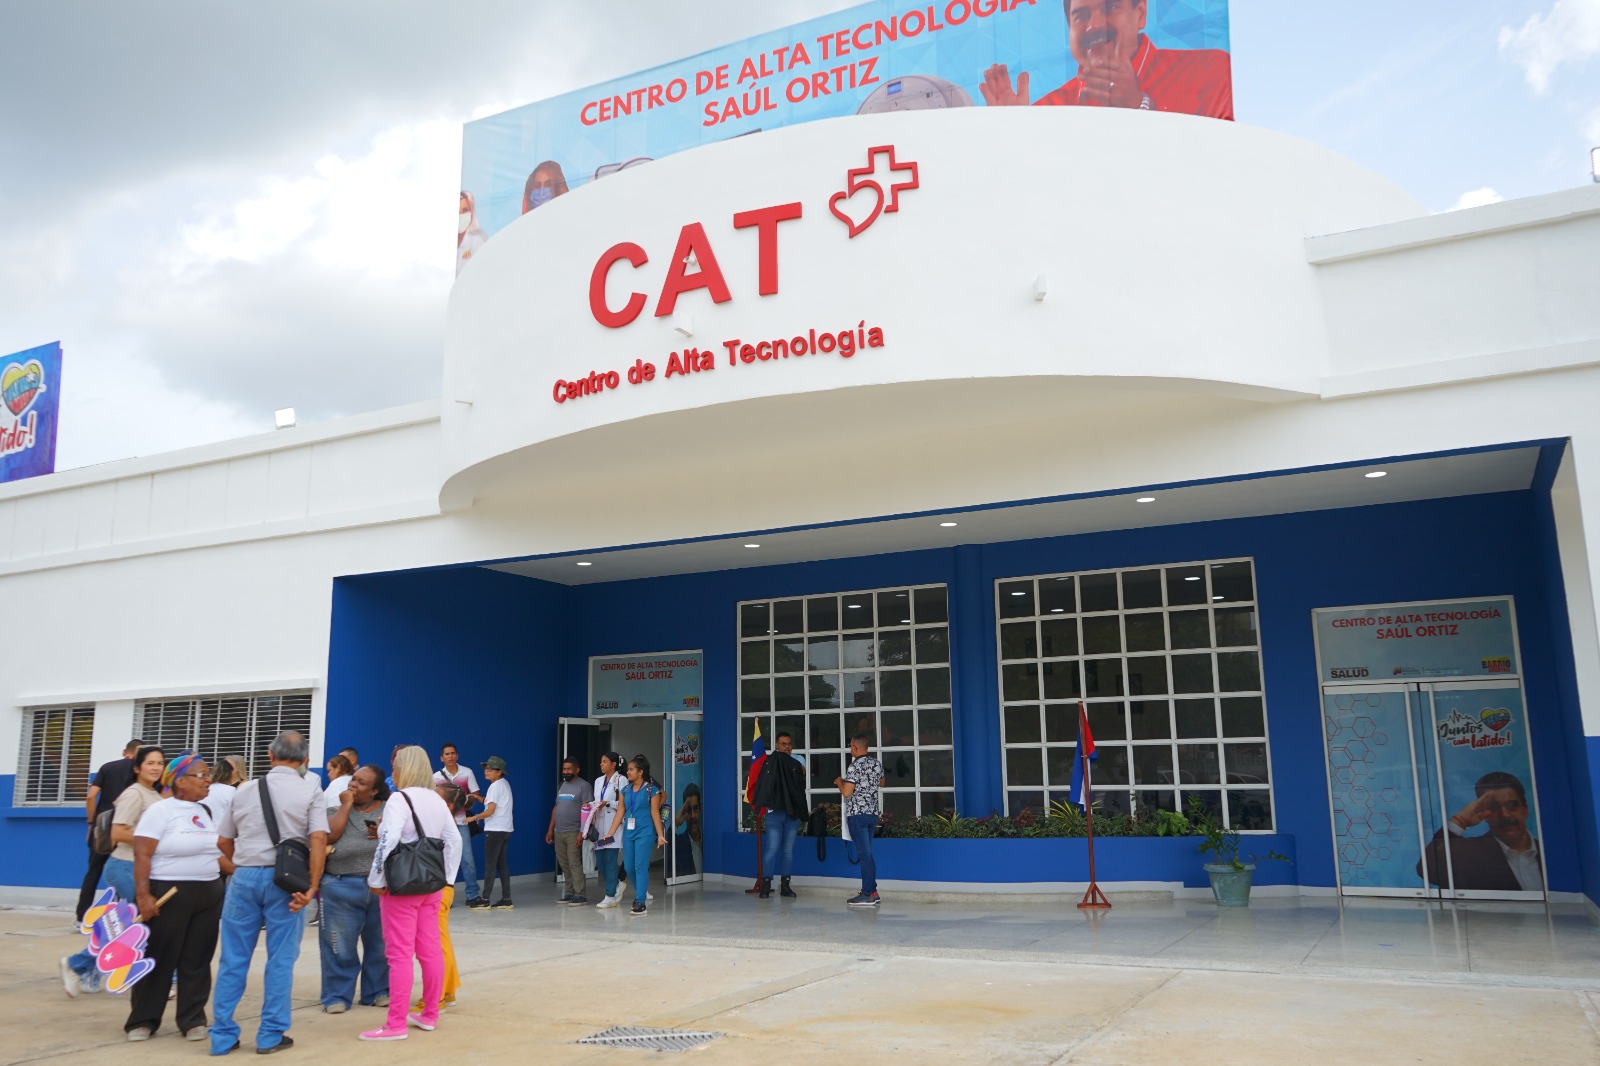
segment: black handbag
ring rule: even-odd
[[[398,796],[405,801],[410,810],[417,836],[417,840],[398,843],[383,862],[389,894],[402,896],[423,895],[441,891],[447,884],[443,841],[426,836],[411,800],[400,790]]]
[[[280,833],[268,784],[268,777],[263,776],[258,783],[263,815],[270,838],[275,847],[274,884],[288,893],[300,893],[308,891],[311,885],[309,866],[310,850],[307,842],[300,840],[280,840]]]

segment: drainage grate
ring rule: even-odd
[[[690,1050],[724,1034],[714,1032],[623,1026],[618,1026],[578,1040],[578,1044],[637,1048],[645,1050],[677,1052]]]

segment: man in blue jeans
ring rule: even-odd
[[[759,895],[762,899],[770,898],[772,874],[781,876],[781,896],[791,898],[797,897],[791,886],[794,847],[799,827],[807,812],[806,775],[803,760],[792,754],[793,742],[791,734],[782,731],[776,736],[775,751],[763,761],[753,792],[754,804],[764,810],[765,835],[763,859],[763,874]]]
[[[843,795],[843,810],[850,836],[858,851],[862,881],[861,893],[847,901],[850,906],[875,907],[880,904],[872,846],[873,836],[878,820],[878,795],[884,772],[880,761],[868,753],[870,740],[864,733],[851,737],[850,748],[852,760],[844,776],[836,778],[834,782]]]
[[[322,787],[316,778],[304,775],[309,746],[303,734],[286,730],[276,737],[269,748],[271,767],[265,776],[239,786],[232,805],[217,820],[219,850],[236,864],[224,903],[220,929],[220,955],[213,991],[214,1020],[210,1030],[211,1055],[226,1055],[239,1046],[240,1028],[233,1016],[245,989],[248,971],[261,930],[265,926],[267,951],[262,1009],[256,1039],[257,1054],[269,1054],[292,1047],[294,1041],[285,1034],[291,1023],[293,969],[300,950],[304,923],[303,910],[317,894],[323,870],[328,830]],[[275,845],[267,828],[259,790],[269,788],[280,841],[299,840],[308,844],[310,885],[305,892],[290,893],[274,884]]]
[[[458,748],[454,743],[446,743],[441,750],[442,768],[433,775],[436,783],[452,783],[461,789],[467,800],[467,805],[455,813],[455,823],[463,845],[458,877],[466,885],[466,895],[458,897],[468,906],[474,906],[478,899],[478,883],[470,827],[467,821],[467,808],[474,802],[482,804],[483,800],[476,777],[471,769],[460,764]]]

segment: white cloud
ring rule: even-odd
[[[1534,14],[1519,28],[1503,27],[1499,34],[1498,42],[1501,52],[1509,55],[1523,70],[1526,81],[1535,94],[1541,95],[1549,91],[1552,75],[1563,65],[1580,63],[1600,53],[1600,0],[1556,0],[1547,15]]]
[[[1463,192],[1454,204],[1449,210],[1453,211],[1482,206],[1501,202],[1504,198],[1494,188],[1485,186],[1480,188]]]

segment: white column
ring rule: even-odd
[[[1600,609],[1595,578],[1600,575],[1600,432],[1575,435],[1565,454],[1551,490],[1560,560],[1563,574],[1582,718],[1585,736],[1600,736]]]

